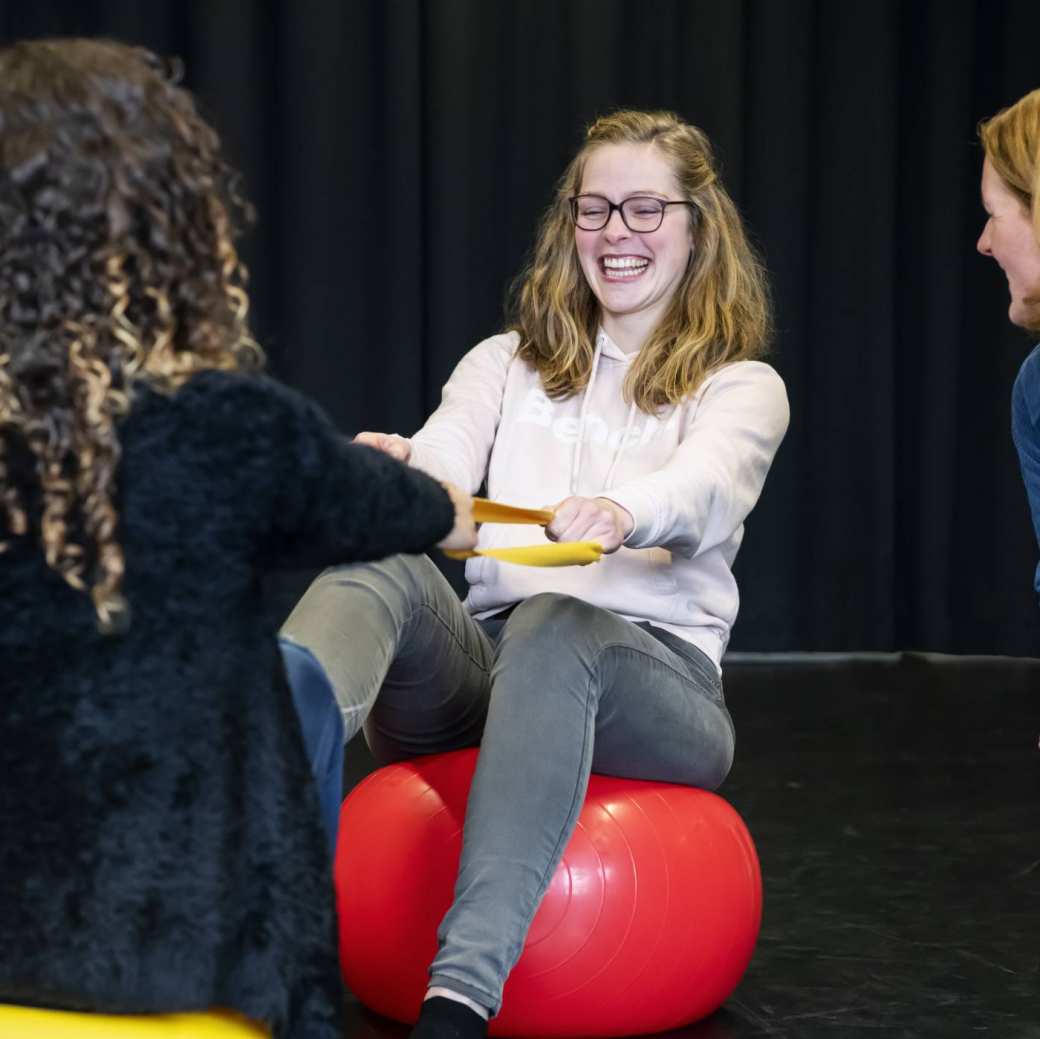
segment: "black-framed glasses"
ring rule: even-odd
[[[583,194],[568,199],[572,220],[579,229],[590,231],[602,230],[608,224],[614,211],[620,212],[622,221],[629,230],[636,233],[646,233],[656,231],[662,224],[667,207],[673,205],[695,205],[687,200],[663,200],[649,196],[635,196],[624,199],[621,203],[614,203],[601,195]]]

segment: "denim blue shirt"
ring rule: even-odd
[[[1012,395],[1012,436],[1019,455],[1021,469],[1037,538],[1040,544],[1040,344],[1033,350],[1023,363],[1014,384]],[[1034,578],[1035,589],[1040,597],[1040,564]]]

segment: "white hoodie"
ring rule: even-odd
[[[761,362],[736,362],[714,372],[689,399],[652,417],[623,401],[622,385],[635,353],[627,355],[600,331],[589,385],[583,394],[555,402],[545,395],[538,373],[515,356],[519,335],[507,332],[484,340],[463,357],[445,386],[440,406],[411,441],[411,465],[475,493],[486,479],[490,499],[523,507],[547,507],[569,496],[606,497],[624,507],[634,517],[634,527],[621,549],[586,567],[532,568],[477,556],[466,563],[467,609],[482,618],[542,591],[567,593],[633,620],[648,621],[695,644],[719,666],[740,601],[731,567],[743,537],[743,522],[758,499],[770,464],[788,426],[789,410],[784,383],[771,367]],[[539,527],[491,524],[479,528],[479,548],[543,543],[546,539]]]

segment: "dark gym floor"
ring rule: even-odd
[[[764,915],[756,954],[741,984],[722,1009],[708,1020],[670,1034],[675,1039],[726,1039],[876,1036],[897,1039],[991,1035],[1006,1039],[1040,1039],[1040,660],[901,656],[730,658],[726,664],[726,694],[737,729],[737,756],[731,776],[720,791],[743,815],[759,850],[764,884]],[[347,1033],[352,1039],[402,1039],[408,1028],[376,1017],[352,1000]],[[347,774],[356,777],[371,767],[362,748],[351,745]]]

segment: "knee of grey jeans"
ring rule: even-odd
[[[326,582],[335,582],[354,575],[373,574],[380,580],[389,579],[414,594],[421,592],[426,578],[438,572],[436,566],[427,555],[397,554],[373,561],[348,564],[330,567],[323,571],[315,581],[316,585]]]
[[[425,578],[436,568],[430,559],[423,555],[395,555],[377,561],[340,565],[327,568],[311,584],[282,626],[281,633],[299,644],[308,646],[324,632],[333,631],[337,637],[343,634],[336,620],[349,615],[353,593],[360,589],[374,596],[387,612],[388,619],[399,621],[420,601]]]
[[[281,636],[308,650],[318,660],[333,688],[342,713],[348,738],[356,731],[378,693],[382,680],[412,619],[422,603],[431,574],[438,574],[434,565],[426,556],[396,555],[377,561],[336,566],[325,570],[311,584],[281,628]]]
[[[582,699],[597,691],[595,684],[580,680],[579,676],[592,666],[603,639],[602,627],[606,614],[603,610],[575,597],[558,593],[539,593],[520,603],[513,611],[504,627],[497,646],[493,680],[497,689],[519,687],[529,695],[545,686],[546,676],[552,676],[552,685],[559,691],[566,690]]]
[[[560,645],[575,645],[585,640],[594,630],[597,618],[602,618],[604,610],[578,598],[560,593],[547,592],[534,595],[517,605],[508,620],[504,633],[513,638],[522,634],[526,643],[533,647],[543,645],[558,652]]]

